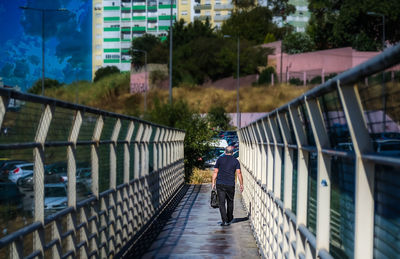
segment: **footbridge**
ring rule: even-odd
[[[166,257],[279,258],[398,258],[400,251],[400,70],[400,44],[386,50],[378,56],[333,78],[251,124],[238,130],[241,163],[245,188],[242,194],[236,192],[235,213],[236,222],[228,227],[217,226],[218,212],[208,207],[210,185],[190,186],[184,184],[184,131],[158,125],[132,117],[2,88],[0,92],[0,164],[13,163],[20,168],[5,172],[8,178],[0,180],[0,258],[109,258]]]

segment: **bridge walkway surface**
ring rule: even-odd
[[[248,258],[260,258],[257,245],[252,233],[249,219],[241,201],[242,196],[240,192],[236,189],[234,209],[234,218],[233,222],[230,226],[220,227],[221,220],[219,210],[211,208],[209,204],[211,189],[211,184],[204,184],[202,185],[191,185],[156,238],[154,242],[144,254],[142,258]]]

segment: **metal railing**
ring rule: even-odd
[[[0,88],[0,157],[4,160],[22,160],[33,164],[33,201],[24,211],[31,211],[31,224],[24,225],[16,231],[0,239],[1,257],[8,255],[12,258],[32,258],[36,257],[55,258],[77,257],[82,258],[103,258],[115,255],[157,214],[170,197],[184,185],[183,149],[184,131],[153,124],[136,118],[69,103],[54,99],[27,94],[7,89]],[[46,188],[63,185],[49,168],[57,165],[65,165],[66,191],[65,204],[60,203],[52,208],[56,211],[48,210],[51,206],[48,201],[51,196]],[[90,175],[86,178],[77,174],[85,170]],[[87,186],[89,191],[82,194],[78,189]],[[8,224],[13,224],[11,219]]]
[[[244,203],[251,216],[251,224],[264,258],[396,258],[400,252],[400,244],[398,240],[400,212],[397,207],[400,202],[400,128],[400,75],[398,65],[400,61],[400,44],[385,50],[382,54],[333,78],[283,106],[271,112],[263,118],[239,130],[239,137],[241,154],[240,159],[245,182]]]

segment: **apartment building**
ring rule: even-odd
[[[233,4],[232,6],[231,0],[180,0],[178,7],[178,19],[184,19],[186,23],[193,22],[196,20],[204,21],[208,18],[210,22],[212,27],[221,28],[223,21],[229,18],[233,9]]]
[[[170,0],[93,0],[92,47],[92,79],[97,70],[102,67],[109,66],[117,66],[121,71],[126,72],[130,71],[131,58],[129,54],[132,39],[139,37],[146,33],[155,35],[159,37],[163,40],[165,39],[170,26],[171,4]],[[173,21],[176,17],[176,5],[173,5]]]
[[[295,29],[296,32],[305,32],[311,14],[309,10],[308,9],[308,1],[306,0],[289,0],[289,3],[295,6],[296,10],[294,13],[287,17],[286,21],[284,21],[288,24],[292,25]],[[280,26],[283,26],[283,22],[282,17],[274,17],[274,22]]]

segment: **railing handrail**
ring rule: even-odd
[[[120,114],[92,107],[79,104],[76,104],[49,97],[41,96],[33,94],[17,91],[13,89],[0,87],[0,96],[6,96],[9,98],[36,103],[46,104],[50,105],[54,105],[59,107],[72,109],[77,110],[84,112],[94,113],[92,114],[107,116],[121,119],[130,120],[149,125],[166,129],[170,129],[182,132],[186,132],[184,130],[170,127],[168,126],[158,124],[151,122],[132,116]]]
[[[308,91],[302,95],[283,105],[273,110],[253,123],[259,122],[273,114],[286,110],[291,106],[293,106],[307,98],[318,96],[322,93],[326,92],[337,86],[337,80],[342,84],[346,84],[351,83],[370,75],[384,70],[398,64],[398,60],[400,59],[400,44],[395,45],[395,46],[388,48],[378,55],[328,80],[324,83]]]

